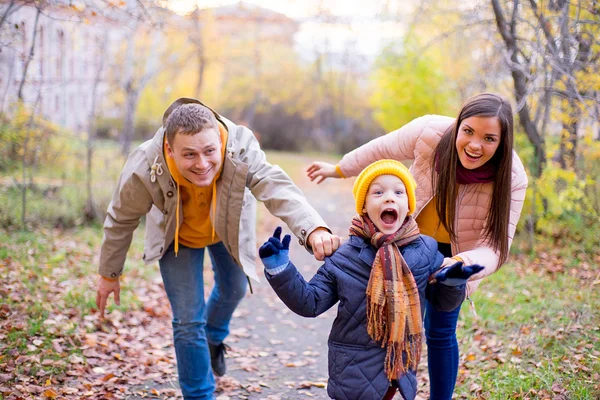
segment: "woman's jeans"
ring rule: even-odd
[[[211,260],[214,273],[214,287],[207,302],[204,299],[203,265],[205,248],[194,249],[180,245],[176,258],[172,244],[159,262],[161,274],[173,314],[172,323],[180,386],[185,399],[214,399],[215,381],[211,367],[208,343],[219,345],[229,333],[229,325],[233,312],[245,294],[247,286],[247,279],[241,267],[236,264],[221,242],[207,247]]]
[[[425,329],[428,353],[428,365],[430,381],[430,400],[451,400],[457,378],[459,359],[459,350],[456,335],[456,329],[460,310],[460,306],[451,312],[436,311],[431,304],[427,301],[425,316]],[[439,251],[446,257],[451,257],[450,245],[446,244],[438,243]]]

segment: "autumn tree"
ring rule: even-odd
[[[578,138],[581,124],[584,119],[595,118],[598,92],[600,88],[598,83],[599,59],[600,8],[595,2],[580,0],[575,1],[559,0],[544,2],[534,0],[503,2],[499,0],[491,0],[497,28],[505,47],[506,62],[512,74],[520,122],[535,148],[536,160],[535,175],[540,176],[546,162],[545,136],[549,121],[553,114],[562,126],[558,161],[563,168],[576,170],[578,154]]]
[[[157,6],[150,2],[145,3],[139,2],[139,6],[134,17],[126,21],[129,32],[111,68],[112,77],[122,90],[124,106],[124,117],[123,128],[120,138],[122,154],[126,155],[129,151],[134,135],[136,116],[141,95],[148,84],[163,70],[177,71],[183,64],[188,56],[187,53],[181,53],[181,46],[182,34],[177,34],[177,16],[168,10]]]
[[[502,71],[493,45],[490,40],[489,21],[483,7],[477,3],[459,4],[452,0],[416,2],[409,14],[389,6],[382,17],[396,19],[406,27],[400,38],[385,48],[378,58],[373,75],[374,91],[372,98],[377,120],[389,130],[396,129],[413,119],[420,116],[433,113],[454,116],[466,99],[481,91],[498,91],[502,86]]]

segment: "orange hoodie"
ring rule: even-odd
[[[175,254],[178,254],[179,243],[191,248],[202,248],[220,241],[215,232],[210,218],[211,204],[213,215],[216,211],[216,181],[220,175],[222,167],[217,173],[211,185],[206,187],[200,187],[193,184],[184,177],[179,171],[173,159],[167,155],[166,142],[166,135],[163,147],[165,158],[170,173],[177,184],[177,220],[175,238]],[[221,125],[219,125],[222,147],[222,160],[225,160],[225,153],[227,145],[228,133],[226,129]],[[180,226],[179,222],[180,218],[180,198],[182,203],[184,219]]]

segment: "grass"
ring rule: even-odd
[[[600,399],[600,288],[593,278],[600,273],[598,266],[598,255],[571,252],[571,248],[551,248],[549,243],[541,243],[537,253],[550,252],[553,256],[543,260],[533,256],[520,255],[498,272],[487,278],[473,297],[478,314],[476,318],[465,306],[458,331],[464,368],[456,392],[460,398],[470,398],[474,396],[487,399],[527,398],[534,399],[555,398],[558,394],[570,399]],[[579,259],[579,269],[573,266],[573,259]],[[587,271],[581,265],[587,265]]]
[[[34,232],[0,230],[0,242],[4,244],[0,254],[0,276],[2,283],[0,290],[0,313],[4,313],[0,319],[0,370],[11,366],[2,362],[20,357],[24,361],[15,367],[19,373],[29,375],[38,373],[40,369],[51,375],[64,374],[69,366],[65,363],[53,364],[49,362],[44,366],[43,360],[69,359],[72,355],[81,353],[79,346],[81,342],[82,324],[95,308],[96,257],[102,234],[98,226],[65,231],[50,229],[39,229]],[[108,310],[141,309],[141,302],[137,299],[131,283],[138,277],[145,279],[156,269],[152,266],[145,267],[141,262],[132,261],[135,265],[131,274],[132,279],[125,280],[122,291],[122,306],[118,307],[109,302]],[[136,235],[130,252],[131,260],[141,260],[142,236]],[[84,324],[84,330],[93,331],[93,326]],[[56,350],[56,343],[60,344],[61,351]],[[28,360],[40,360],[30,364]]]
[[[54,156],[51,163],[27,170],[28,182],[32,178],[34,186],[27,189],[26,223],[29,229],[39,226],[71,227],[85,224],[84,213],[87,200],[86,175],[86,150],[83,142],[74,139],[60,148],[62,152]],[[92,176],[92,192],[97,211],[102,215],[111,199],[113,190],[125,161],[116,144],[112,142],[101,141],[96,143],[94,150]],[[0,228],[21,227],[22,209],[22,188],[14,183],[21,183],[23,172],[19,169],[9,171],[0,171],[0,216]]]

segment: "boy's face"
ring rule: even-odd
[[[189,181],[195,185],[201,187],[205,187],[210,186],[214,178],[219,171],[223,162],[222,157],[222,145],[220,135],[217,129],[213,128],[209,128],[197,133],[193,135],[188,135],[176,134],[171,147],[167,141],[167,148],[168,156],[173,159],[180,173]]]
[[[402,180],[394,175],[381,175],[372,181],[368,189],[363,210],[369,217],[380,231],[385,234],[391,234],[396,232],[402,225],[407,215],[409,209],[406,188]]]

